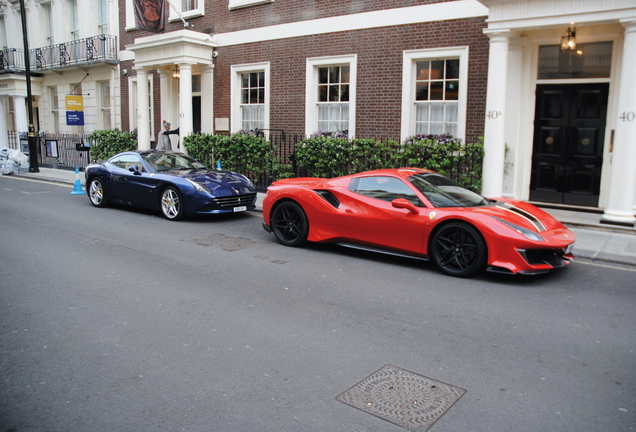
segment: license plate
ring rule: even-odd
[[[246,211],[247,207],[245,206],[241,206],[239,207],[234,207],[233,210],[235,212]]]

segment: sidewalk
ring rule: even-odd
[[[576,211],[546,208],[541,208],[567,226],[578,237],[573,250],[575,257],[603,262],[625,265],[636,266],[636,229],[632,228],[605,224],[600,223],[601,215],[597,213],[582,212]],[[75,172],[71,170],[56,169],[39,167],[39,173],[22,173],[17,176],[52,182],[63,183],[73,186],[76,179]],[[255,211],[262,212],[262,203],[265,193],[258,193]],[[79,172],[79,180],[85,190],[84,172]]]

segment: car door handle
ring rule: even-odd
[[[355,214],[359,212],[356,210],[351,209],[347,209],[346,208],[345,213],[350,214]]]

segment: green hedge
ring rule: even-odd
[[[304,175],[318,177],[333,177],[356,173],[372,169],[409,167],[430,169],[452,178],[463,186],[479,192],[481,188],[481,179],[483,156],[483,141],[465,145],[451,135],[416,135],[408,138],[402,143],[391,140],[379,141],[368,139],[356,139],[350,140],[328,136],[320,136],[308,138],[297,144],[295,151],[295,159],[299,170],[303,171]]]
[[[136,149],[138,144],[137,141],[137,132],[127,133],[115,129],[113,130],[98,130],[91,133],[87,138],[91,144],[90,155],[92,161],[101,161],[106,160],[118,153]]]
[[[483,138],[476,143],[463,144],[451,135],[417,135],[409,137],[402,143],[392,140],[381,141],[370,139],[347,139],[345,134],[316,135],[296,143],[294,153],[295,170],[287,158],[279,155],[277,144],[253,133],[240,132],[230,136],[211,135],[207,134],[191,135],[183,139],[184,146],[192,157],[212,167],[220,161],[223,169],[233,170],[248,175],[259,187],[265,187],[272,181],[282,178],[305,176],[330,178],[374,169],[408,167],[431,169],[452,178],[462,186],[480,192],[483,158]]]

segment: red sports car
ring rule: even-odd
[[[506,273],[538,274],[567,265],[572,258],[571,249],[576,236],[558,221],[535,206],[523,202],[502,198],[488,199],[459,186],[453,181],[433,171],[415,168],[401,168],[370,171],[332,179],[316,178],[298,178],[276,181],[269,188],[263,203],[264,230],[272,232],[283,245],[299,246],[306,242],[332,242],[355,248],[432,260],[440,270],[452,276],[467,277],[484,270]]]

